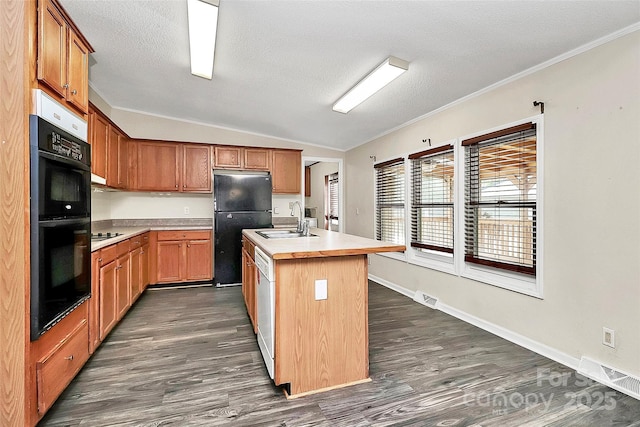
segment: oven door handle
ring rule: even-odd
[[[90,223],[90,217],[84,217],[80,218],[57,219],[38,221],[39,226],[44,227],[52,228],[60,226],[65,226],[77,224],[86,224]]]

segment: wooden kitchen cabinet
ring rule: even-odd
[[[211,146],[203,144],[191,144],[151,141],[134,141],[131,148],[137,152],[136,179],[134,189],[142,191],[162,191],[208,193],[212,192],[211,181]]]
[[[243,246],[242,253],[242,291],[247,311],[248,314],[255,333],[257,333],[257,303],[256,296],[257,274],[257,267],[254,260],[253,255],[249,253],[247,249]]]
[[[183,160],[182,175],[182,192],[202,192],[207,193],[212,191],[212,181],[211,177],[212,173],[211,148],[209,145],[199,144],[181,144]]]
[[[243,166],[243,147],[231,146],[214,146],[214,168],[227,169],[241,169]]]
[[[208,280],[212,280],[212,236],[210,230],[186,231],[161,231],[157,233],[157,283],[172,283]]]
[[[301,150],[296,150],[273,149],[272,152],[272,166],[271,170],[274,194],[299,194],[301,189]]]
[[[91,170],[93,174],[106,179],[107,175],[107,147],[110,131],[110,122],[103,116],[90,103],[89,107],[88,132],[88,139],[91,146]]]
[[[305,168],[305,197],[310,197],[311,195],[311,169],[308,165]]]
[[[141,247],[137,247],[129,252],[130,277],[129,281],[130,287],[130,300],[129,305],[131,306],[137,299],[141,294],[143,289],[142,284],[142,278]]]
[[[131,298],[130,294],[131,288],[130,281],[131,267],[129,253],[130,252],[128,240],[116,244],[118,257],[116,261],[116,283],[117,319],[120,320],[125,314],[131,305]]]
[[[250,170],[256,170],[269,171],[271,168],[271,149],[246,147],[243,150],[243,168]]]
[[[145,191],[180,191],[180,168],[181,152],[178,144],[149,141],[138,141],[134,143],[137,153],[137,181],[135,189]]]
[[[99,306],[99,333],[100,341],[104,341],[109,332],[113,329],[117,321],[117,276],[117,262],[114,260],[100,267]]]
[[[128,156],[128,138],[124,135],[115,126],[110,125],[107,147],[107,174],[106,179],[108,187],[123,189],[128,188],[128,175],[129,171]]]
[[[38,32],[37,55],[37,79],[52,91],[51,93],[83,114],[87,114],[88,106],[88,58],[93,49],[77,28],[73,22],[56,0],[39,0],[38,5]]]

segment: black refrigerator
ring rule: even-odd
[[[272,228],[272,184],[271,175],[267,172],[240,172],[214,171],[214,281],[217,287],[241,284],[242,280],[241,236],[242,229]]]

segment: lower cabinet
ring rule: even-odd
[[[100,342],[104,340],[109,332],[112,330],[118,320],[117,315],[116,301],[117,297],[117,280],[116,278],[117,264],[115,260],[100,268],[100,282],[98,298],[99,302],[99,334]]]
[[[242,259],[242,291],[247,311],[255,333],[257,333],[257,301],[256,297],[257,269],[254,259],[253,246],[249,240],[243,240]]]
[[[157,283],[173,283],[195,281],[212,280],[212,236],[210,230],[199,230],[197,231],[158,231],[157,236]]]
[[[129,253],[126,253],[118,257],[116,271],[116,284],[117,294],[116,298],[117,302],[117,319],[120,320],[125,315],[131,304],[130,301],[131,300],[130,293],[130,264]]]

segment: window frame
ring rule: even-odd
[[[407,235],[407,180],[408,176],[406,163],[407,161],[405,154],[379,162],[375,162],[373,166],[374,193],[373,208],[374,215],[373,228],[373,235],[375,240],[378,240],[378,199],[377,170],[382,167],[394,165],[397,163],[402,165],[404,169],[404,207],[403,211],[404,229],[404,241],[403,243],[406,247]],[[404,252],[392,252],[380,253],[379,255],[403,261],[406,261],[406,251]]]
[[[444,152],[446,147],[451,147],[453,151],[454,161],[453,208],[454,217],[453,222],[453,253],[447,253],[439,251],[431,250],[422,251],[407,244],[407,261],[412,264],[455,275],[457,275],[456,264],[456,259],[458,255],[457,246],[458,243],[456,237],[458,232],[457,225],[459,213],[457,197],[459,190],[459,175],[457,166],[458,150],[458,139],[453,139],[445,142],[440,147],[433,147],[433,150],[440,149]],[[407,180],[407,184],[410,198],[407,204],[408,216],[407,237],[407,241],[411,242],[411,216],[413,195],[411,157],[419,155],[421,151],[407,155],[407,167],[410,172]]]
[[[458,180],[458,195],[457,202],[458,210],[465,210],[465,152],[462,141],[496,132],[527,123],[532,123],[536,125],[536,228],[536,275],[532,276],[465,261],[465,223],[464,216],[457,221],[456,228],[457,236],[456,241],[457,247],[456,268],[460,276],[466,278],[538,298],[543,298],[544,226],[544,125],[543,114],[532,117],[471,134],[458,138],[461,142],[457,145],[458,149],[456,163],[457,171],[463,171],[463,179]]]

